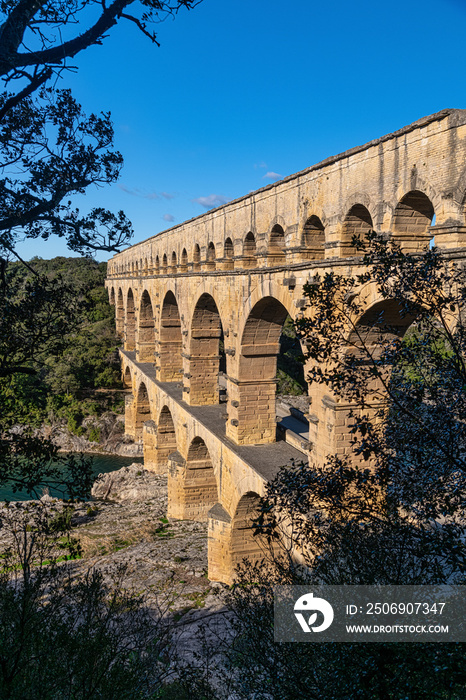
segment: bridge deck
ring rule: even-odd
[[[294,461],[308,461],[303,453],[282,440],[275,443],[262,445],[237,445],[226,436],[224,414],[226,410],[226,404],[215,404],[207,406],[191,406],[182,400],[182,384],[177,382],[159,382],[156,378],[156,371],[152,363],[137,363],[135,351],[120,350],[139,370],[148,380],[169,396],[196,420],[214,435],[219,440],[251,467],[257,474],[267,481],[273,479],[281,466],[290,464]]]

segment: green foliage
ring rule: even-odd
[[[89,429],[88,433],[88,437],[89,441],[94,442],[99,442],[101,437],[101,432],[99,427],[94,426]]]
[[[307,393],[307,385],[304,374],[304,358],[302,354],[301,346],[296,333],[292,319],[289,315],[285,320],[280,341],[280,353],[277,359],[277,393],[282,394],[300,395]]]
[[[96,262],[89,258],[72,258],[58,257],[52,260],[32,259],[31,264],[38,273],[52,283],[65,279],[73,299],[79,304],[79,324],[61,337],[61,349],[58,356],[51,351],[40,365],[37,357],[26,364],[31,374],[14,374],[0,379],[0,397],[5,408],[2,417],[3,425],[25,424],[37,427],[45,421],[65,420],[70,432],[77,435],[84,435],[86,431],[81,424],[86,415],[96,415],[109,408],[107,398],[96,393],[94,399],[88,398],[89,392],[102,387],[112,389],[121,387],[117,350],[119,343],[114,331],[114,313],[103,285],[106,273],[106,264]],[[23,279],[29,279],[32,275],[19,264],[10,264],[8,268],[10,276],[20,284]],[[95,428],[92,439],[98,439]]]
[[[35,503],[9,505],[0,511],[4,532],[11,543],[0,559],[0,697],[15,700],[32,700],[40,697],[49,700],[86,700],[93,698],[112,700],[116,697],[133,700],[151,697],[160,688],[167,673],[167,665],[160,661],[168,646],[168,629],[164,622],[155,620],[147,609],[144,598],[125,586],[125,568],[121,567],[103,573],[93,569],[76,576],[58,562],[80,556],[77,546],[70,534],[71,509]]]
[[[334,399],[349,407],[351,451],[330,455],[324,464],[302,463],[284,467],[267,487],[255,525],[255,534],[263,541],[265,562],[240,568],[230,603],[233,613],[233,644],[224,650],[230,664],[229,682],[233,697],[272,700],[303,698],[326,700],[453,700],[466,697],[463,644],[277,644],[273,637],[273,584],[383,585],[466,584],[466,457],[466,328],[462,314],[466,297],[465,269],[431,249],[423,255],[407,255],[390,242],[370,234],[365,251],[363,274],[353,277],[330,273],[305,288],[310,310],[298,324],[299,335],[305,341],[310,365],[309,381],[325,386]],[[369,305],[359,290],[370,282],[376,300]]]

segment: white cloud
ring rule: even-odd
[[[254,164],[254,168],[267,168],[267,164],[263,161],[259,162],[261,163]]]
[[[201,197],[191,200],[197,203],[203,207],[209,209],[217,207],[227,203],[228,200],[224,196],[216,194],[212,194],[205,197]]]
[[[175,194],[167,192],[160,192],[161,196],[166,199],[169,200],[173,199],[175,196]]]
[[[162,218],[166,221],[169,222],[173,222],[175,221],[175,217],[173,215],[169,214],[164,214]]]
[[[282,175],[277,173],[273,171],[269,171],[264,175],[262,176],[264,180],[265,179],[269,179],[274,180],[281,179],[282,177]]]

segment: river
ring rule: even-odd
[[[89,454],[88,456],[92,458],[93,471],[96,477],[100,473],[106,473],[117,470],[132,463],[137,462],[143,463],[143,457],[124,457],[105,454]],[[31,496],[22,491],[13,492],[10,486],[5,486],[0,488],[0,501],[10,500],[8,501],[30,500]],[[55,492],[50,488],[50,495],[62,497],[62,493]]]

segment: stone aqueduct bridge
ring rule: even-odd
[[[247,526],[250,511],[279,466],[303,455],[282,441],[276,443],[276,362],[283,323],[288,314],[294,319],[304,310],[303,285],[317,274],[336,269],[345,274],[355,274],[361,264],[351,244],[353,235],[373,229],[395,238],[405,250],[416,251],[425,246],[433,236],[437,247],[459,253],[466,244],[466,110],[444,110],[393,133],[337,156],[162,233],[119,253],[109,263],[107,284],[111,303],[116,305],[117,331],[125,341],[121,355],[125,382],[132,392],[126,403],[126,433],[143,441],[146,468],[169,473],[169,516],[208,520],[209,577],[230,583],[236,565],[245,555],[253,559],[260,554]],[[323,387],[310,387],[309,457],[319,463],[329,453],[348,450],[347,407],[338,404]],[[226,357],[226,404],[219,401],[219,341],[223,334]],[[369,287],[362,290],[367,310],[380,302]]]

